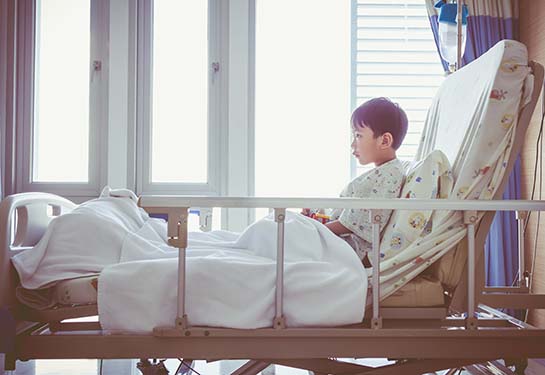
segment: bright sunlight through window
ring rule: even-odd
[[[337,196],[350,177],[350,89],[350,0],[256,0],[255,123],[255,196]]]
[[[90,25],[90,0],[47,0],[36,2],[37,15],[35,67],[33,149],[33,182],[87,182],[89,178],[89,119]]]
[[[153,17],[153,46],[152,151],[151,182],[184,182],[203,183],[207,182],[208,147],[207,142],[208,128],[208,2],[201,0],[162,0],[154,2]]]

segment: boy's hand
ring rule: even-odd
[[[352,233],[352,231],[341,224],[338,220],[333,220],[335,221],[330,221],[324,225],[329,229],[335,234],[339,236],[343,234]]]
[[[308,208],[303,208],[301,212],[301,214],[305,216],[309,216],[310,214],[310,209]]]

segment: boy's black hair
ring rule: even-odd
[[[406,113],[397,103],[393,103],[390,99],[382,97],[369,100],[360,106],[352,113],[351,124],[354,129],[368,127],[373,131],[375,138],[387,132],[391,133],[393,137],[392,147],[396,150],[398,149],[406,136],[408,125],[408,119]]]

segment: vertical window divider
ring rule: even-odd
[[[137,194],[141,194],[144,189],[144,179],[148,177],[150,173],[144,173],[144,170],[149,170],[150,161],[148,159],[149,152],[144,140],[150,138],[150,127],[145,125],[151,123],[151,100],[146,100],[147,95],[150,91],[152,66],[150,49],[152,34],[151,21],[153,17],[153,1],[138,0],[137,3],[137,59],[136,112],[136,184],[136,190]]]
[[[230,103],[228,95],[229,89],[229,55],[230,51],[229,24],[229,16],[230,4],[229,0],[215,0],[218,2],[219,16],[219,26],[217,30],[219,37],[219,58],[222,64],[221,67],[223,74],[220,74],[220,80],[221,87],[219,91],[218,110],[218,137],[219,141],[218,146],[219,154],[218,169],[219,167],[218,182],[218,192],[220,196],[226,195],[228,186],[228,162],[229,144],[228,140],[229,114],[229,105]],[[220,223],[226,223],[228,218],[227,209],[220,209]],[[228,228],[223,224],[223,230]]]
[[[136,0],[130,0],[128,9],[129,13],[128,20],[128,37],[128,56],[129,60],[128,65],[128,95],[127,134],[128,138],[127,143],[127,188],[136,192],[138,179],[137,166],[137,130],[138,106],[138,50],[139,32],[138,23],[141,16],[138,9],[139,5]]]
[[[15,132],[16,142],[16,169],[15,173],[16,181],[16,192],[24,191],[28,184],[26,183],[30,178],[32,172],[31,168],[32,154],[33,156],[32,143],[33,133],[31,123],[34,110],[32,95],[34,88],[31,70],[34,62],[35,48],[34,40],[36,17],[36,10],[35,3],[28,2],[17,2],[16,14],[16,31],[17,35],[16,40],[16,60],[17,64],[16,73],[16,126]]]
[[[249,65],[248,105],[249,115],[248,127],[249,149],[249,182],[248,191],[250,196],[255,196],[255,179],[256,175],[255,170],[256,165],[255,160],[256,155],[255,150],[255,91],[256,77],[255,73],[256,63],[256,0],[249,0]],[[256,209],[248,209],[248,223],[254,222],[256,218]]]
[[[357,63],[355,63],[357,59],[357,0],[351,0],[351,15],[350,13],[351,22],[350,26],[351,30],[350,34],[351,36],[351,59],[350,70],[351,68],[350,79],[351,83],[350,88],[350,114],[356,108],[357,104],[356,95],[357,97],[356,83],[357,85]],[[357,162],[355,158],[350,158],[350,178],[353,179],[357,176]],[[347,125],[351,127],[351,124]]]
[[[110,0],[91,0],[91,43],[95,44],[91,46],[90,63],[90,68],[91,74],[94,74],[93,69],[93,64],[95,60],[100,62],[100,73],[98,82],[91,80],[91,85],[95,85],[96,88],[90,88],[90,107],[89,136],[90,140],[89,175],[91,184],[98,194],[103,186],[107,184],[108,178],[108,126],[109,90],[108,86],[110,69],[108,48],[109,44],[109,10]],[[97,108],[96,113],[93,113],[93,108]]]
[[[222,78],[225,74],[225,69],[221,46],[222,42],[222,9],[219,0],[208,0],[209,18],[208,26],[209,30],[209,38],[208,51],[209,55],[208,68],[209,73],[208,116],[208,189],[213,192],[212,195],[221,195],[221,174],[220,165],[221,153],[220,136],[219,138],[221,123],[221,103],[223,84]]]

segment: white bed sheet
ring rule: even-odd
[[[70,213],[54,219],[43,238],[32,250],[23,252],[12,259],[24,287],[30,289],[49,286],[60,280],[99,273],[98,304],[100,322],[104,329],[140,332],[149,332],[157,325],[173,325],[176,313],[177,251],[166,244],[166,226],[162,221],[152,219],[129,198],[102,197],[85,203]],[[275,308],[276,241],[277,225],[271,216],[253,224],[240,234],[223,231],[190,234],[187,253],[187,294],[186,307],[190,324],[239,328],[259,328],[272,326]],[[363,319],[367,286],[367,275],[356,254],[348,244],[317,222],[298,214],[288,213],[285,222],[285,239],[284,312],[288,326],[329,326],[356,323]]]

